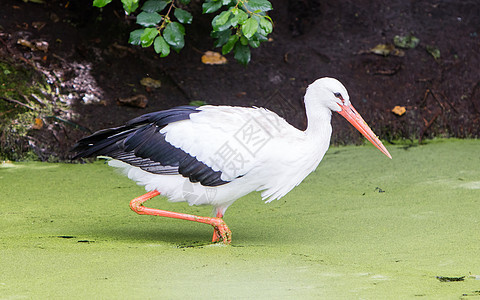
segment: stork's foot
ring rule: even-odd
[[[144,215],[151,215],[167,217],[197,222],[201,223],[208,224],[214,227],[214,233],[213,237],[212,242],[222,242],[225,244],[230,244],[232,234],[230,230],[222,218],[223,214],[219,212],[217,213],[217,217],[206,217],[187,214],[168,211],[145,207],[143,203],[152,198],[161,194],[158,191],[154,190],[134,199],[130,202],[130,206],[132,210],[139,214]]]
[[[212,242],[216,243],[218,242],[222,242],[227,245],[231,243],[232,234],[226,223],[220,218],[212,218],[213,223],[212,226],[214,227],[214,231],[212,239]]]

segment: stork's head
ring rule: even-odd
[[[317,80],[310,84],[307,91],[309,93],[314,94],[312,98],[315,98],[315,101],[319,101],[333,111],[337,112],[341,111],[341,105],[350,105],[350,98],[348,93],[346,89],[341,82],[336,79],[328,77],[317,79]]]
[[[307,97],[312,98],[317,104],[326,106],[331,110],[337,112],[346,119],[375,146],[388,157],[392,158],[387,150],[382,143],[355,109],[350,102],[350,98],[348,92],[341,82],[333,78],[325,77],[317,80],[310,85],[307,90],[306,101],[307,103]]]

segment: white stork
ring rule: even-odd
[[[331,78],[321,78],[312,83],[307,89],[304,99],[308,125],[305,131],[296,129],[275,113],[263,108],[251,107],[213,106],[209,105],[200,107],[184,106],[146,114],[131,120],[123,126],[99,131],[79,141],[72,150],[77,152],[76,157],[107,156],[111,158],[108,165],[122,169],[129,178],[144,186],[147,193],[131,201],[130,206],[136,213],[176,218],[209,224],[214,227],[213,242],[223,241],[226,245],[231,242],[231,232],[222,218],[227,208],[239,198],[253,191],[261,191],[262,199],[267,202],[283,197],[317,167],[329,147],[332,128],[330,123],[333,110],[343,116],[382,152],[390,158],[390,154],[352,105],[347,90],[338,80]],[[186,201],[191,205],[213,205],[217,217],[204,217],[144,207],[143,202],[161,194],[174,202]]]

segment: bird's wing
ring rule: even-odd
[[[188,120],[172,123],[164,127],[160,132],[165,134],[166,141],[188,153],[215,171],[221,172],[221,179],[226,182],[242,176],[256,167],[260,166],[265,158],[261,151],[271,140],[283,135],[286,129],[294,128],[283,119],[274,113],[262,108],[255,108],[220,106],[201,106],[199,114],[192,114]]]
[[[192,182],[198,182],[206,186],[216,186],[224,184],[244,175],[257,166],[262,158],[258,154],[262,147],[289,125],[281,118],[275,114],[264,109],[221,106],[204,106],[199,108],[187,106],[146,114],[129,121],[125,126],[103,130],[79,141],[72,150],[78,153],[75,158],[102,155],[108,156],[125,162],[151,173],[167,175],[181,174]]]
[[[161,129],[171,124],[189,119],[190,115],[201,112],[196,107],[184,106],[162,111],[146,114],[131,120],[123,126],[99,131],[77,142],[73,149],[78,154],[73,158],[96,156],[101,155],[111,157],[140,168],[150,173],[166,175],[181,175],[187,177],[193,182],[199,182],[207,186],[217,186],[227,182],[220,179],[220,172],[216,172],[181,149],[172,145],[165,140],[165,134],[159,133]]]

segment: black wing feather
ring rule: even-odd
[[[78,153],[73,158],[98,156],[102,155],[111,157],[140,168],[150,173],[166,175],[176,175],[180,174],[193,182],[198,182],[206,186],[218,186],[229,182],[221,180],[221,172],[213,169],[181,149],[172,145],[165,140],[165,135],[159,132],[162,128],[171,123],[189,119],[191,114],[200,112],[195,106],[181,106],[167,110],[145,114],[129,121],[124,126],[101,130],[77,142],[72,150]]]

